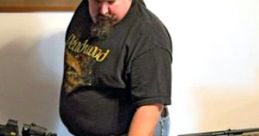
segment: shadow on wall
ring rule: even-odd
[[[47,128],[56,128],[59,119],[58,108],[60,88],[63,68],[63,63],[64,31],[43,39],[36,40],[36,42],[30,42],[35,40],[35,39],[23,37],[16,39],[0,48],[0,108],[0,124],[5,123],[10,118],[18,120],[20,128],[25,123],[31,123],[33,122]]]
[[[256,84],[257,86],[256,87],[259,92],[259,83],[258,85],[259,81],[259,67],[258,65],[256,76]]]
[[[234,87],[207,87],[199,88],[194,92],[197,94],[196,101],[198,111],[199,119],[199,126],[198,128],[200,132],[212,131],[216,131],[230,129],[259,128],[259,123],[258,119],[259,107],[258,102],[259,104],[259,69],[257,75],[254,86],[242,86],[244,87],[238,85]]]

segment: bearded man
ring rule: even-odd
[[[169,33],[161,21],[147,8],[142,0],[83,0],[77,9],[68,27],[66,35],[64,74],[61,91],[60,104],[60,115],[63,122],[71,133],[77,136],[167,136],[169,129],[169,118],[166,106],[171,104],[171,74],[172,52],[172,45]]]

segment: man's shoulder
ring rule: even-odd
[[[136,11],[137,17],[135,24],[135,29],[137,29],[138,33],[142,33],[146,35],[147,34],[154,34],[156,35],[161,33],[159,32],[163,32],[167,31],[167,29],[164,24],[156,14],[155,14],[150,10],[144,6],[139,5]]]

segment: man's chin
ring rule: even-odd
[[[102,40],[106,39],[109,35],[111,31],[112,30],[114,25],[117,23],[117,19],[114,18],[116,17],[108,16],[103,16],[101,15],[96,18],[97,21],[93,22],[92,26],[91,27],[91,34],[92,38],[96,38]]]
[[[104,40],[109,36],[112,29],[112,28],[111,24],[110,26],[99,26],[94,24],[91,28],[91,37],[99,40]]]

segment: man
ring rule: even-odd
[[[172,50],[171,39],[166,29],[156,16],[147,9],[143,1],[139,0],[83,0],[76,11],[67,30],[66,39],[64,76],[63,79],[60,103],[60,114],[62,120],[71,133],[77,136],[161,136],[166,136],[166,127],[163,121],[164,117],[167,117],[165,105],[171,104],[171,65],[172,59],[171,54]]]

